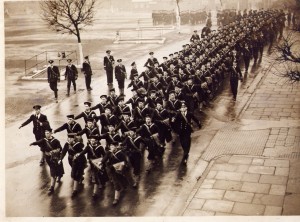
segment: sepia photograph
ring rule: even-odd
[[[300,0],[31,0],[4,0],[2,5],[3,17],[3,92],[5,112],[3,122],[3,217],[5,221],[64,218],[94,218],[160,221],[223,220],[245,219],[250,220],[269,219],[300,221]]]

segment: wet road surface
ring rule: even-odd
[[[6,129],[6,135],[15,135],[19,140],[9,139],[6,143],[6,212],[7,216],[103,216],[158,216],[168,214],[168,209],[176,197],[187,187],[191,188],[199,178],[196,167],[201,155],[217,131],[223,124],[236,118],[244,101],[240,97],[234,104],[229,87],[228,79],[224,84],[223,88],[209,107],[200,112],[195,112],[201,120],[204,127],[200,130],[196,130],[192,137],[192,146],[188,163],[186,167],[180,165],[182,150],[178,141],[175,145],[169,144],[162,160],[149,175],[145,174],[145,170],[148,165],[145,152],[142,167],[142,174],[138,189],[134,189],[130,186],[122,193],[119,205],[112,207],[114,195],[112,184],[108,182],[105,188],[100,190],[100,197],[95,201],[91,198],[92,192],[92,186],[89,182],[89,166],[86,170],[84,184],[80,189],[80,193],[75,199],[70,198],[72,191],[70,173],[70,168],[67,162],[67,158],[64,159],[65,174],[61,183],[57,183],[54,194],[50,196],[46,195],[50,183],[49,170],[47,165],[40,167],[39,162],[40,153],[38,147],[29,147],[29,143],[33,141],[32,126],[18,130],[15,123]],[[77,94],[47,110],[47,114],[53,128],[57,127],[65,121],[64,116],[71,112],[78,113],[83,109],[82,102],[91,99],[100,94],[95,90],[90,95],[85,91]],[[239,87],[238,97],[247,89],[260,69],[250,74]],[[54,134],[63,146],[66,139],[66,132]],[[188,189],[183,191],[189,193]],[[174,211],[171,215],[176,215]]]

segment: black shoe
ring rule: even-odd
[[[51,195],[54,191],[54,187],[52,185],[48,190],[48,195]]]
[[[184,155],[182,159],[181,164],[186,165],[187,164],[188,156],[189,158],[188,154],[186,155]]]
[[[70,96],[69,92],[68,94],[67,92],[66,96]]]
[[[78,192],[77,190],[73,190],[71,197],[73,198],[77,196]]]
[[[113,204],[112,202],[113,206],[115,206],[119,203],[119,199],[114,199]]]
[[[79,182],[79,184],[83,184],[84,177],[82,177]]]
[[[97,193],[93,193],[92,197],[95,201],[98,197],[98,194]]]
[[[138,182],[134,182],[132,186],[133,188],[137,188],[138,184]]]

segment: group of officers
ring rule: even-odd
[[[184,25],[189,24],[193,25],[205,23],[206,20],[208,16],[207,12],[203,10],[196,10],[194,11],[183,11],[179,14],[181,14],[181,24]],[[176,24],[176,14],[173,10],[169,11],[165,10],[161,10],[157,11],[153,11],[152,14],[153,26],[159,25],[172,25]]]
[[[246,76],[248,71],[250,60],[254,58],[254,65],[261,61],[264,47],[281,36],[284,12],[276,10],[255,11],[234,22],[221,27],[216,31],[206,32],[202,40],[195,30],[189,44],[185,44],[181,50],[163,58],[163,62],[159,63],[152,52],[144,65],[145,71],[138,72],[136,62],[131,63],[132,68],[129,75],[130,83],[126,86],[132,90],[132,97],[125,100],[124,88],[127,75],[125,67],[120,58],[114,65],[114,59],[109,49],[104,59],[104,66],[107,76],[108,85],[113,86],[113,76],[117,80],[119,88],[119,96],[114,88],[110,86],[109,95],[100,95],[100,101],[97,105],[90,102],[84,102],[85,110],[77,115],[71,114],[66,116],[66,123],[56,129],[52,130],[46,116],[40,112],[41,106],[37,105],[33,107],[35,113],[19,127],[21,128],[33,121],[33,132],[37,140],[29,145],[39,145],[42,154],[41,165],[46,161],[50,168],[51,180],[49,194],[54,192],[55,183],[60,180],[64,173],[63,159],[68,153],[68,162],[71,168],[71,176],[74,182],[72,197],[78,195],[79,186],[83,183],[85,169],[89,163],[91,172],[90,177],[93,187],[93,198],[97,199],[99,190],[107,183],[112,182],[115,190],[113,205],[118,204],[121,192],[127,183],[137,188],[139,182],[144,151],[147,150],[148,167],[146,171],[150,173],[163,157],[168,142],[172,147],[177,136],[183,149],[182,165],[187,165],[191,144],[191,135],[194,129],[192,122],[201,129],[201,123],[194,114],[195,110],[209,104],[221,87],[224,81],[229,77],[234,100],[236,100],[238,84],[238,80],[243,80],[243,76],[240,66],[244,64]],[[68,134],[67,142],[62,147],[59,140],[52,135],[66,130]],[[82,117],[85,123],[84,128],[76,121]],[[87,138],[86,145],[83,141],[83,135]],[[88,90],[90,85],[86,85]]]

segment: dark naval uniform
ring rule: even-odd
[[[191,123],[191,120],[195,121],[199,128],[201,128],[201,124],[200,122],[192,113],[188,112],[183,113],[179,111],[175,117],[175,118],[174,122],[176,127],[176,131],[179,136],[180,142],[184,152],[184,154],[182,162],[185,164],[188,158],[191,144],[191,134],[193,131]]]
[[[127,75],[125,66],[121,64],[118,64],[115,68],[115,77],[118,83],[119,91],[120,91],[120,95],[124,95],[124,90],[125,78],[127,78]],[[120,62],[123,60],[118,60],[116,61]]]
[[[62,150],[62,148],[60,143],[56,138],[52,137],[51,139],[44,138],[35,142],[34,142],[29,145],[37,145],[41,147],[42,147],[42,151],[44,152],[46,161],[50,168],[50,173],[51,177],[55,178],[58,177],[62,177],[64,173],[64,169],[62,164],[58,164],[58,163],[59,155]],[[56,155],[58,158],[55,158]]]
[[[88,59],[88,57],[84,57],[86,58],[86,61],[83,62],[82,69],[83,74],[84,72],[85,78],[86,88],[87,90],[91,90],[92,89],[90,85],[91,85],[91,81],[92,73],[91,65]]]
[[[78,77],[78,72],[76,66],[74,64],[70,64],[66,66],[65,77],[67,81],[67,96],[69,96],[70,92],[71,82],[73,85],[74,90],[76,93],[76,81]]]
[[[47,116],[43,114],[39,114],[37,117],[35,114],[32,114],[29,119],[25,121],[25,122],[21,124],[21,127],[23,127],[30,123],[31,122],[33,122],[33,133],[35,136],[36,141],[43,139],[45,136],[45,129],[49,127],[49,123],[47,119]],[[41,145],[40,147],[42,148]]]
[[[108,85],[112,85],[113,83],[113,68],[115,61],[113,56],[109,55],[110,56],[105,56],[104,59],[104,68],[106,71],[107,79],[107,83]],[[107,53],[109,51],[108,49]]]
[[[54,91],[55,98],[56,100],[58,96],[57,92],[58,90],[57,88],[57,84],[60,80],[60,75],[59,68],[56,66],[52,66],[52,65],[47,68],[47,70],[48,82],[52,91]],[[51,64],[54,62],[51,60],[48,62]]]

